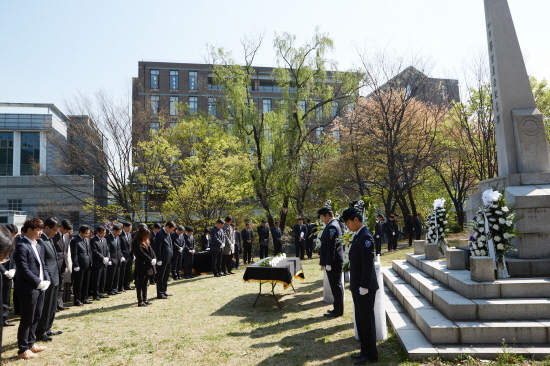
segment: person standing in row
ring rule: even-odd
[[[173,255],[171,265],[171,271],[173,280],[181,280],[182,261],[183,253],[185,245],[184,242],[184,226],[177,226],[176,231],[170,234],[173,246]]]
[[[330,206],[326,206],[318,210],[317,214],[326,226],[320,238],[321,243],[320,254],[320,266],[325,268],[326,273],[334,300],[333,305],[333,310],[329,310],[324,316],[331,317],[338,317],[343,315],[344,311],[344,288],[342,280],[342,267],[344,256],[343,246],[337,240],[342,234],[340,226],[336,219]]]
[[[309,259],[312,259],[314,247],[315,237],[314,233],[315,233],[316,224],[312,223],[312,221],[309,217],[306,222],[307,222],[306,226],[308,235],[307,234],[306,243],[306,253]]]
[[[304,255],[306,239],[308,235],[308,231],[306,226],[304,224],[302,218],[299,218],[297,223],[293,228],[295,239],[296,253],[296,257],[298,257],[302,260],[304,260]]]
[[[106,229],[102,226],[98,226],[96,229],[96,235],[91,239],[92,257],[92,267],[91,286],[93,299],[97,301],[107,297],[104,293],[105,289],[106,278],[109,262],[113,265],[110,257],[109,246],[105,238],[106,234]]]
[[[203,234],[200,238],[201,242],[201,251],[205,251],[209,249],[210,245],[210,230],[207,228],[205,228]]]
[[[138,307],[143,307],[153,304],[148,301],[147,292],[148,280],[150,276],[155,275],[156,271],[156,266],[157,260],[153,249],[150,242],[150,233],[148,229],[144,227],[140,227],[137,232],[132,242],[132,250],[136,258],[135,261],[135,267],[134,271],[135,275],[137,297],[138,303]]]
[[[122,257],[120,260],[120,270],[118,286],[118,292],[122,292],[133,289],[130,285],[131,278],[131,274],[133,262],[133,256],[131,248],[132,237],[131,236],[131,223],[125,222],[123,224],[123,230],[119,237],[119,242],[121,250]]]
[[[359,360],[354,363],[356,365],[364,365],[378,361],[378,354],[376,346],[376,328],[374,311],[374,307],[376,292],[379,288],[375,270],[373,247],[374,246],[373,239],[367,227],[363,225],[363,215],[355,208],[348,208],[342,213],[342,218],[349,230],[356,233],[352,242],[349,253],[350,267],[350,289],[353,298],[355,319],[359,338],[361,345],[360,353],[352,355],[351,357]]]
[[[280,224],[279,220],[274,222],[274,227],[271,228],[271,233],[273,241],[274,253],[275,256],[280,253],[282,252],[282,232],[280,228]]]
[[[8,224],[4,225],[0,225],[0,265],[7,265],[9,258],[10,253],[14,250],[14,246],[13,233],[17,231],[17,228],[12,224]],[[3,327],[4,325],[0,322],[0,356],[2,353]],[[6,276],[0,276],[0,285],[5,281]],[[4,298],[0,291],[0,303],[3,303]]]
[[[118,287],[120,272],[120,265],[122,257],[122,252],[120,246],[120,235],[122,231],[122,227],[117,224],[112,227],[111,233],[105,236],[106,241],[109,249],[109,264],[107,268],[106,281],[105,287],[108,295],[114,295],[118,294]]]
[[[44,223],[43,233],[37,242],[41,247],[44,258],[44,262],[51,281],[50,286],[45,290],[43,310],[36,329],[36,339],[39,341],[52,341],[51,336],[61,334],[63,331],[54,332],[51,330],[57,308],[57,299],[60,282],[57,253],[52,242],[60,227],[59,221],[55,218],[48,218]]]
[[[223,250],[222,269],[223,275],[230,274],[235,274],[232,271],[232,264],[234,249],[234,234],[233,229],[231,225],[233,220],[231,216],[227,216],[225,219],[225,223],[222,229],[224,231],[225,245]]]
[[[70,243],[73,227],[72,223],[68,220],[62,220],[59,230],[52,240],[57,253],[60,282],[57,303],[57,310],[60,311],[65,310],[64,301],[66,297],[70,298],[71,274],[72,266],[71,267]]]
[[[90,227],[87,225],[82,225],[79,229],[79,234],[71,240],[70,245],[73,269],[73,286],[74,306],[81,306],[84,304],[92,304],[88,299],[90,276],[92,257],[91,248],[89,243]]]
[[[384,221],[384,217],[380,214],[378,214],[376,223],[375,228],[375,236],[374,238],[376,250],[376,255],[382,255],[381,251],[382,239],[383,236],[386,231],[386,229]]]
[[[2,293],[2,316],[3,326],[13,326],[16,324],[13,324],[8,321],[10,305],[10,300],[12,285],[12,280],[14,276],[16,271],[14,261],[9,259],[9,256],[6,261],[0,265],[0,270],[2,281],[2,285],[1,289]],[[12,238],[16,235],[18,230],[16,226],[12,224],[6,224],[5,228],[9,231]]]
[[[184,243],[183,256],[183,262],[184,278],[189,279],[194,278],[192,273],[194,256],[195,250],[195,240],[193,234],[193,228],[186,226],[185,229],[185,233],[183,236]]]
[[[245,227],[246,228],[242,230],[241,235],[243,242],[243,264],[250,264],[253,262],[251,261],[252,255],[252,247],[254,238],[254,234],[252,228],[251,222],[246,222]]]
[[[421,214],[419,212],[414,219],[415,238],[415,240],[420,240],[421,238],[422,230],[423,226],[422,228]]]
[[[258,231],[260,248],[260,259],[262,259],[266,257],[268,257],[269,231],[266,220],[262,220],[260,225],[257,230]]]
[[[17,269],[14,279],[14,287],[20,300],[21,312],[21,318],[17,334],[18,352],[18,358],[23,359],[31,359],[37,357],[37,353],[44,351],[46,347],[39,346],[35,344],[36,337],[35,332],[42,313],[44,302],[45,292],[50,285],[50,279],[44,261],[44,257],[41,248],[36,241],[41,237],[44,227],[44,223],[39,218],[33,218],[25,221],[21,231],[23,235],[18,238],[14,255],[14,261]]]
[[[225,244],[225,239],[223,229],[224,221],[218,218],[214,227],[210,231],[210,243],[211,261],[211,265],[214,277],[219,277],[223,275],[221,270],[221,266],[223,251]]]
[[[405,229],[407,232],[409,247],[413,246],[412,245],[413,240],[415,236],[415,226],[413,216],[412,214],[408,214],[405,220]]]
[[[386,229],[386,233],[388,240],[388,250],[389,252],[393,252],[396,250],[397,246],[398,230],[394,215],[393,214],[389,216],[389,220],[385,223]]]
[[[235,264],[234,268],[239,270],[239,264],[240,260],[239,256],[242,252],[242,246],[241,233],[238,228],[235,222],[234,224],[234,221],[231,225],[234,235],[234,242],[235,246],[234,251]]]
[[[171,295],[167,293],[167,286],[170,266],[173,254],[173,246],[170,234],[175,230],[176,226],[173,221],[168,221],[162,229],[155,235],[155,246],[153,247],[157,260],[156,265],[158,266],[155,280],[157,289],[157,298],[162,299],[166,299]]]

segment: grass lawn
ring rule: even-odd
[[[353,327],[351,295],[346,288],[345,315],[339,318],[327,318],[322,315],[332,306],[322,301],[322,275],[316,258],[302,263],[306,281],[295,280],[296,294],[290,288],[285,290],[278,284],[275,290],[283,309],[278,308],[272,296],[261,296],[255,308],[251,308],[258,292],[259,283],[246,283],[242,282],[243,266],[235,275],[217,278],[209,275],[169,283],[169,292],[174,295],[167,300],[151,300],[154,305],[138,309],[134,290],[92,304],[58,313],[54,325],[54,330],[63,330],[63,335],[55,336],[53,341],[45,344],[49,348],[35,359],[24,363],[31,365],[267,365],[353,365],[350,354],[357,352],[360,343],[353,338]],[[389,339],[379,343],[380,365],[405,365],[409,363],[394,334],[390,333]],[[16,327],[4,328],[4,364],[12,364],[17,362]],[[407,249],[382,256],[385,266],[393,259],[404,259]],[[156,292],[153,286],[149,286],[149,296],[153,298]],[[431,360],[432,365],[441,363]]]

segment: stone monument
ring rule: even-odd
[[[533,276],[550,275],[550,148],[546,137],[542,116],[536,107],[529,80],[507,0],[484,0],[489,57],[499,176],[479,183],[480,191],[471,197],[467,204],[467,209],[470,219],[481,203],[480,192],[490,188],[505,189],[505,198],[509,204],[516,204],[516,212],[525,218],[517,223],[519,232],[524,236],[515,239],[514,245],[518,246],[518,253],[509,253],[517,258],[507,258],[508,269],[512,276]]]

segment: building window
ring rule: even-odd
[[[157,122],[151,122],[150,125],[150,129],[157,131],[159,130],[159,123]]]
[[[21,156],[20,175],[34,175],[33,164],[40,161],[40,132],[21,132]]]
[[[323,113],[322,106],[318,106],[316,109],[316,118],[318,119],[322,119],[323,117]],[[319,101],[314,102],[317,104],[321,102]]]
[[[323,128],[324,127],[321,126],[317,127],[315,131],[316,132],[316,136],[319,140],[320,139],[323,133]]]
[[[13,158],[14,136],[14,132],[0,132],[0,176],[13,176]]]
[[[153,89],[158,89],[159,87],[159,70],[150,70],[150,88]]]
[[[216,99],[214,98],[209,98],[208,101],[208,114],[215,117],[217,116],[216,101]]]
[[[198,97],[189,97],[189,111],[191,115],[197,115],[198,113]]]
[[[18,211],[22,211],[22,199],[8,199],[8,210]]]
[[[339,103],[335,101],[333,102],[332,103],[332,109],[331,114],[332,118],[335,118],[337,116],[339,104]]]
[[[298,110],[303,113],[305,113],[306,109],[306,101],[298,101]]]
[[[271,112],[272,108],[272,100],[270,99],[263,99],[263,111],[264,113],[268,113]]]
[[[406,92],[406,97],[407,99],[412,97],[413,89],[412,90],[412,85],[408,84],[407,83]]]
[[[448,99],[447,87],[446,85],[442,85],[441,88],[442,93],[443,101],[447,101]]]
[[[177,115],[178,115],[178,107],[179,97],[175,96],[171,96],[170,99],[170,115],[174,116]]]
[[[340,139],[340,130],[339,128],[335,128],[334,130],[333,128],[332,134],[333,132],[333,136],[338,142]]]
[[[198,88],[198,72],[196,71],[189,71],[189,90],[197,90]]]
[[[159,101],[160,97],[158,96],[151,96],[151,100],[150,98],[151,104],[151,115],[155,115],[158,114],[159,110]]]
[[[171,90],[175,90],[179,89],[179,72],[176,70],[171,70],[170,73],[170,88]]]

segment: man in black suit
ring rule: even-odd
[[[318,216],[326,226],[320,238],[321,243],[320,254],[320,266],[325,269],[334,300],[333,305],[333,310],[329,310],[324,316],[331,317],[338,317],[343,315],[344,311],[344,287],[342,281],[342,266],[344,258],[344,253],[343,246],[337,240],[342,234],[340,226],[335,218],[331,207],[326,206],[317,211]]]
[[[259,236],[260,252],[260,259],[262,259],[268,256],[269,232],[269,227],[267,226],[267,222],[266,220],[262,220],[260,225],[257,230]]]
[[[94,300],[98,301],[109,296],[104,295],[105,290],[106,276],[109,262],[111,262],[109,250],[109,245],[105,239],[106,233],[106,229],[102,226],[98,226],[96,229],[96,235],[90,240],[92,251],[92,274],[91,287]]]
[[[295,235],[296,256],[303,260],[304,258],[305,245],[308,234],[307,226],[304,225],[302,218],[298,218],[298,223],[294,226],[293,231]]]
[[[37,353],[45,350],[46,348],[35,344],[35,331],[42,313],[44,301],[45,292],[50,285],[50,278],[45,264],[41,246],[37,244],[37,239],[41,237],[44,226],[43,222],[37,218],[33,218],[25,221],[21,231],[25,235],[18,238],[15,251],[13,258],[17,269],[14,279],[14,287],[20,300],[21,308],[21,319],[17,334],[18,352],[18,357],[22,359],[31,359],[37,357]]]
[[[79,234],[72,239],[70,243],[73,271],[73,286],[74,306],[81,306],[84,304],[92,304],[88,299],[91,267],[92,263],[92,253],[88,237],[89,237],[91,229],[88,225],[82,225],[79,229]]]
[[[55,218],[48,218],[44,223],[45,226],[41,237],[36,241],[41,247],[48,274],[52,282],[45,292],[43,310],[36,329],[36,339],[39,341],[52,341],[51,336],[61,334],[63,331],[53,332],[52,327],[57,307],[57,298],[60,282],[57,253],[52,240],[58,232],[60,227],[59,221]]]
[[[105,236],[105,239],[107,243],[109,252],[109,262],[108,262],[106,278],[105,289],[108,295],[114,295],[118,294],[118,287],[120,272],[120,265],[122,257],[122,252],[120,246],[120,235],[122,231],[122,227],[119,225],[114,225],[112,228],[111,233]]]
[[[254,235],[251,222],[246,222],[245,229],[243,229],[241,234],[243,247],[243,264],[251,264],[252,252],[252,248],[254,237]]]
[[[274,227],[271,228],[271,233],[273,241],[274,249],[274,254],[275,256],[280,253],[282,252],[282,232],[280,228],[280,224],[279,220],[274,222]]]
[[[61,220],[61,226],[57,234],[52,239],[57,254],[60,283],[58,292],[57,307],[57,311],[65,310],[64,303],[64,295],[67,294],[70,298],[70,282],[66,283],[64,280],[66,271],[68,272],[67,276],[70,277],[69,258],[70,236],[72,234],[73,228],[72,223],[68,220]]]
[[[236,224],[234,221],[231,225],[234,235],[234,252],[235,264],[234,268],[239,270],[239,264],[240,260],[239,256],[242,252],[242,246],[241,233]]]
[[[15,268],[14,261],[9,259],[9,256],[6,262],[0,264],[0,271],[2,279],[2,284],[1,288],[2,294],[2,307],[3,311],[2,314],[3,326],[14,326],[15,324],[10,323],[8,320],[10,305],[10,300],[12,284],[12,280],[15,274],[16,269]],[[17,232],[17,228],[12,224],[6,224],[5,227],[11,233]],[[16,236],[12,234],[12,238]]]
[[[306,226],[308,235],[307,234],[306,243],[306,248],[305,248],[308,258],[311,259],[313,255],[314,244],[315,238],[314,234],[316,225],[311,222],[313,221],[309,218],[308,217]]]
[[[153,228],[150,235],[150,240],[151,246],[155,241],[155,237],[158,232],[159,231],[163,228],[162,227],[159,223],[154,223]],[[155,285],[156,284],[155,279],[155,274],[151,274],[149,277],[149,282],[151,285]]]
[[[127,290],[133,290],[133,287],[130,286],[131,277],[133,261],[133,256],[131,243],[132,243],[131,227],[132,227],[131,223],[125,222],[123,224],[123,230],[119,237],[119,242],[121,250],[122,256],[120,264],[120,270],[118,286],[118,292],[123,292]]]
[[[414,219],[414,228],[415,236],[416,234],[415,240],[421,240],[422,228],[422,222],[421,217],[422,217],[420,213],[418,213]]]
[[[224,220],[218,219],[214,227],[210,231],[210,247],[211,259],[213,275],[216,277],[225,276],[222,272],[221,266],[223,251],[224,246],[225,248],[225,238],[223,230]]]
[[[185,229],[185,233],[183,236],[184,243],[183,254],[183,264],[184,278],[189,279],[194,278],[192,273],[194,256],[195,250],[195,240],[193,234],[194,229],[186,225]]]
[[[171,269],[171,264],[173,253],[173,246],[170,234],[175,230],[176,226],[173,221],[168,221],[162,229],[156,234],[153,249],[157,259],[156,265],[158,266],[155,280],[157,289],[157,299],[166,299],[171,295],[167,293],[167,287],[169,272],[170,267]]]
[[[386,231],[384,220],[384,218],[382,214],[378,214],[376,223],[375,228],[375,235],[374,239],[376,252],[376,255],[382,255],[381,251],[382,239],[383,236]]]
[[[173,280],[181,280],[182,261],[184,248],[185,245],[184,240],[184,233],[185,231],[183,226],[178,226],[174,232],[170,234],[173,246],[173,255],[171,263],[171,271]]]
[[[350,289],[353,298],[355,313],[355,318],[359,339],[361,343],[361,350],[359,354],[354,354],[351,357],[359,360],[354,363],[356,365],[364,365],[370,363],[378,362],[378,354],[376,346],[376,328],[374,311],[374,307],[376,292],[379,288],[374,265],[373,239],[367,227],[363,225],[363,215],[355,208],[347,208],[342,215],[342,219],[346,224],[348,229],[356,233],[351,245],[349,253],[350,263]]]
[[[12,224],[8,224],[6,225],[0,225],[0,265],[7,264],[10,253],[14,250],[13,242],[13,238],[11,234],[17,228]],[[0,356],[2,352],[2,346],[3,326],[0,322]],[[0,286],[4,282],[0,274]],[[0,303],[2,303],[3,298],[0,292]]]
[[[388,240],[388,251],[391,252],[395,251],[397,247],[398,231],[397,225],[395,220],[395,216],[393,214],[389,216],[389,220],[385,224],[386,233]]]

